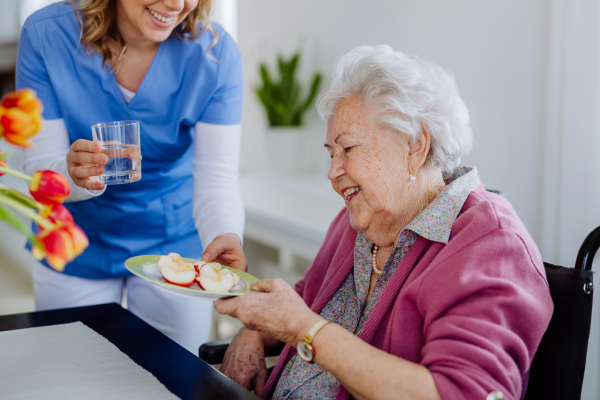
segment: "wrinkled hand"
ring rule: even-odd
[[[68,166],[68,172],[73,181],[76,185],[89,190],[99,190],[103,189],[105,185],[99,182],[95,177],[104,173],[104,165],[108,163],[108,157],[101,153],[101,144],[87,140],[79,139],[72,144],[66,158]]]
[[[264,350],[265,346],[260,333],[242,328],[233,339],[226,352],[220,371],[233,380],[244,387],[249,390],[253,390],[257,395],[261,394],[268,377],[268,373],[265,360]]]
[[[230,233],[217,236],[205,249],[201,259],[203,261],[210,262],[215,261],[244,272],[248,271],[248,265],[241,244],[240,238],[236,234]]]
[[[268,334],[273,337],[290,345],[295,346],[304,336],[313,324],[319,321],[321,317],[310,310],[304,301],[288,283],[281,279],[263,280],[252,285],[252,289],[256,291],[232,298],[215,300],[214,304],[219,314],[226,314],[239,319],[246,328]]]

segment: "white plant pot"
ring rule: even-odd
[[[270,172],[276,175],[290,177],[296,176],[298,172],[299,157],[301,150],[303,131],[302,127],[269,127],[266,132],[267,152],[268,167]]]

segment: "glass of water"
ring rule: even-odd
[[[99,181],[104,184],[108,185],[115,184],[121,184],[135,182],[141,179],[140,127],[138,121],[114,121],[92,125],[92,129],[93,141],[99,143],[102,147],[102,153],[106,155],[109,159],[108,163],[104,165],[105,173],[99,176]]]

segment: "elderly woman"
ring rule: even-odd
[[[218,312],[239,318],[245,325],[233,340],[223,363],[222,372],[266,398],[287,399],[324,398],[393,399],[485,399],[493,390],[503,393],[505,399],[519,399],[525,390],[532,358],[549,322],[553,308],[540,254],[533,241],[506,199],[485,191],[475,168],[459,167],[460,158],[471,149],[472,139],[468,111],[460,97],[452,73],[421,59],[380,46],[358,48],[343,56],[334,70],[332,85],[319,97],[318,108],[327,123],[325,146],[333,159],[329,175],[334,190],[345,199],[346,206],[333,222],[322,247],[310,269],[294,289],[281,280],[264,280],[254,285],[256,293],[214,302]],[[268,381],[263,350],[282,341],[287,344]]]

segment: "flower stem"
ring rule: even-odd
[[[23,195],[23,197],[26,197],[28,201],[40,211],[41,211],[45,208],[44,205],[33,199],[28,197],[25,195],[19,192],[19,194]],[[5,189],[3,190],[12,191],[15,190],[3,184],[0,184],[0,190]]]
[[[51,222],[41,216],[30,208],[27,207],[18,202],[3,195],[0,195],[0,203],[3,203],[12,208],[18,211],[24,215],[28,217],[45,229],[51,229],[55,226]]]
[[[30,182],[32,181],[32,177],[23,173],[22,173],[6,167],[0,167],[0,172],[6,173],[20,178]]]

